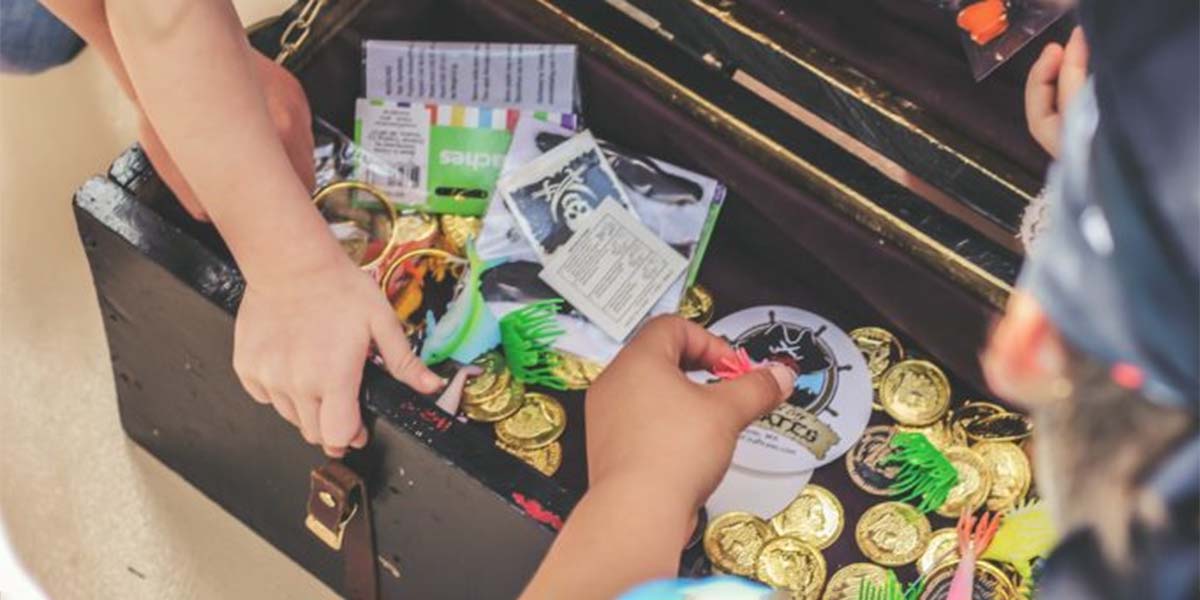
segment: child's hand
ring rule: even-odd
[[[361,421],[358,398],[362,373],[371,343],[376,345],[390,374],[422,393],[433,393],[443,384],[442,379],[427,369],[413,353],[398,320],[372,279],[341,254],[316,268],[299,269],[285,277],[273,277],[268,284],[248,284],[237,315],[234,349],[234,367],[245,388],[259,403],[272,404],[282,417],[298,427],[307,442],[322,445],[329,456],[342,456],[347,446],[361,448],[367,440]]]
[[[792,389],[795,376],[786,366],[773,365],[722,383],[703,385],[689,380],[682,369],[708,369],[733,352],[723,340],[679,316],[659,317],[648,323],[619,354],[588,392],[585,407],[589,479],[592,487],[607,485],[611,481],[640,486],[658,498],[669,493],[692,513],[711,494],[727,469],[739,434],[746,426],[779,404]]]
[[[620,353],[588,391],[585,407],[589,489],[571,513],[541,566],[521,597],[525,599],[560,598],[587,599],[614,598],[638,583],[677,575],[681,550],[694,526],[697,509],[713,491],[727,469],[739,434],[747,425],[780,403],[792,390],[795,375],[786,367],[773,365],[721,383],[702,385],[689,380],[682,369],[708,369],[733,353],[724,341],[690,322],[673,316],[651,320]]]
[[[314,187],[315,176],[313,154],[312,118],[306,96],[298,80],[286,69],[257,51],[251,51],[251,61],[272,122],[296,173],[305,187],[310,190]],[[194,219],[207,220],[207,213],[165,148],[144,114],[139,122],[139,141],[156,172],[173,192],[182,206]]]
[[[1058,157],[1063,113],[1076,93],[1085,83],[1087,76],[1088,48],[1082,30],[1077,27],[1073,32],[1065,48],[1055,43],[1049,43],[1031,69],[1026,83],[1025,104],[1028,128],[1035,140],[1054,158]]]

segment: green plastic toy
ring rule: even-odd
[[[554,342],[565,332],[554,318],[563,303],[560,298],[535,302],[502,317],[499,324],[501,343],[509,368],[514,378],[526,384],[538,385],[557,390],[566,390],[566,383],[553,371],[560,359],[558,353],[552,349]]]
[[[920,500],[917,508],[926,514],[944,504],[950,490],[958,483],[957,471],[949,461],[923,434],[914,432],[899,432],[890,439],[893,452],[880,462],[880,466],[899,465],[900,470],[890,489],[891,493],[902,501]]]

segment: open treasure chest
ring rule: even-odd
[[[470,178],[523,152],[532,166],[571,151],[572,169],[590,151],[596,178],[608,181],[616,198],[631,196],[675,210],[702,202],[702,213],[663,297],[675,294],[666,309],[710,325],[757,362],[785,353],[800,365],[792,419],[807,422],[816,444],[791,441],[821,459],[771,472],[784,496],[768,506],[750,500],[760,470],[748,468],[738,492],[713,503],[679,563],[682,574],[731,573],[764,579],[803,598],[858,597],[858,581],[886,584],[886,566],[907,583],[921,578],[928,598],[944,597],[956,561],[954,523],[962,510],[1011,510],[1030,498],[1031,469],[1022,445],[1030,422],[987,396],[976,362],[985,334],[1018,273],[1022,251],[1015,238],[1024,208],[1036,194],[1046,159],[1024,132],[1021,113],[1022,54],[978,84],[971,75],[951,13],[917,0],[789,3],[766,0],[450,0],[434,1],[309,0],[251,31],[254,46],[293,69],[305,87],[317,122],[318,157],[351,165],[328,178],[322,211],[353,217],[373,198],[385,209],[356,224],[351,217],[330,225],[350,252],[371,268],[426,355],[459,351],[451,306],[468,286],[487,300],[565,312],[537,274],[575,241],[539,234],[537,216],[522,215],[519,232],[538,240],[522,258],[479,273],[494,215],[563,183],[508,173],[483,184]],[[74,198],[78,224],[94,276],[111,352],[123,426],[130,437],[333,589],[347,596],[369,597],[361,573],[378,573],[378,590],[387,598],[512,598],[531,575],[587,484],[582,403],[585,391],[619,343],[597,352],[585,335],[552,359],[553,378],[523,377],[522,393],[510,395],[518,370],[493,343],[467,362],[479,367],[452,413],[366,364],[361,399],[373,441],[336,472],[322,471],[323,457],[272,411],[248,399],[231,367],[233,324],[244,281],[214,228],[188,219],[136,147],[116,159],[109,172],[86,183]],[[388,153],[387,130],[411,104],[369,97],[366,87],[391,86],[400,71],[371,74],[371,49],[395,52],[396,65],[436,46],[407,40],[564,45],[575,81],[567,110],[418,106],[425,133],[436,139],[438,123],[505,131],[504,141],[458,149],[450,138],[428,142],[444,160],[471,169],[424,173],[413,165],[373,180],[360,170],[363,153]],[[946,497],[924,507],[919,496],[892,503],[903,464],[888,461],[914,434],[952,467]],[[775,539],[801,540],[803,573],[760,569],[755,555],[721,546],[725,530],[756,539],[755,550]],[[1028,584],[1029,565],[995,560],[977,566],[976,594],[1007,599]],[[511,421],[536,404],[539,413],[557,415],[552,434],[530,442]],[[392,188],[420,181],[432,212],[412,212]],[[567,191],[553,218],[583,219]],[[372,246],[372,220],[383,213],[385,247]],[[366,484],[337,487],[346,473]],[[364,529],[373,546],[353,541]],[[580,311],[587,298],[567,297]]]

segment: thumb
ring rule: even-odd
[[[371,321],[371,335],[387,369],[392,376],[421,393],[427,394],[435,392],[444,385],[445,381],[427,368],[413,351],[395,315],[389,310],[383,310]]]
[[[1086,82],[1088,75],[1088,68],[1089,52],[1083,32],[1081,28],[1076,27],[1064,49],[1061,68],[1058,79],[1058,87],[1057,108],[1059,113],[1065,112],[1069,104],[1078,91]]]
[[[770,363],[765,366],[746,373],[734,379],[708,385],[710,392],[733,409],[737,417],[739,431],[783,402],[792,392],[796,375],[789,367],[778,363]]]

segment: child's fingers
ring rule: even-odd
[[[734,379],[706,386],[708,392],[719,397],[721,402],[726,403],[733,408],[738,419],[737,430],[740,430],[777,406],[791,394],[796,374],[786,366],[774,362],[766,367],[756,369]]]
[[[319,415],[320,438],[325,446],[342,447],[349,445],[362,429],[361,416],[359,409],[358,395],[359,385],[344,386],[339,389],[327,391],[320,402]]]
[[[322,443],[319,424],[319,403],[316,397],[298,397],[290,399],[295,408],[302,435],[309,444],[317,444]],[[273,394],[280,396],[287,397],[282,394]]]
[[[1086,81],[1089,50],[1081,28],[1076,27],[1071,36],[1062,54],[1060,72],[1058,77],[1057,102],[1058,112],[1064,111],[1071,100]]]
[[[364,448],[368,440],[368,434],[365,427],[360,427],[358,432],[351,440],[349,445],[354,448],[359,449]]]
[[[628,360],[640,361],[664,359],[674,365],[686,368],[708,369],[732,352],[726,342],[698,325],[678,316],[670,315],[654,318],[643,327],[630,342],[625,350],[618,357],[618,361],[623,354],[632,357]]]
[[[1055,112],[1056,85],[1063,58],[1063,48],[1055,42],[1047,45],[1031,68],[1026,82],[1025,99],[1025,107],[1027,118],[1032,119]]]
[[[389,372],[393,377],[407,384],[422,393],[433,393],[442,387],[445,383],[442,378],[430,371],[413,352],[400,324],[392,312],[386,309],[378,312],[371,323],[372,337]]]
[[[296,409],[290,400],[285,396],[277,396],[272,398],[271,404],[279,415],[287,422],[300,429],[300,424]]]

